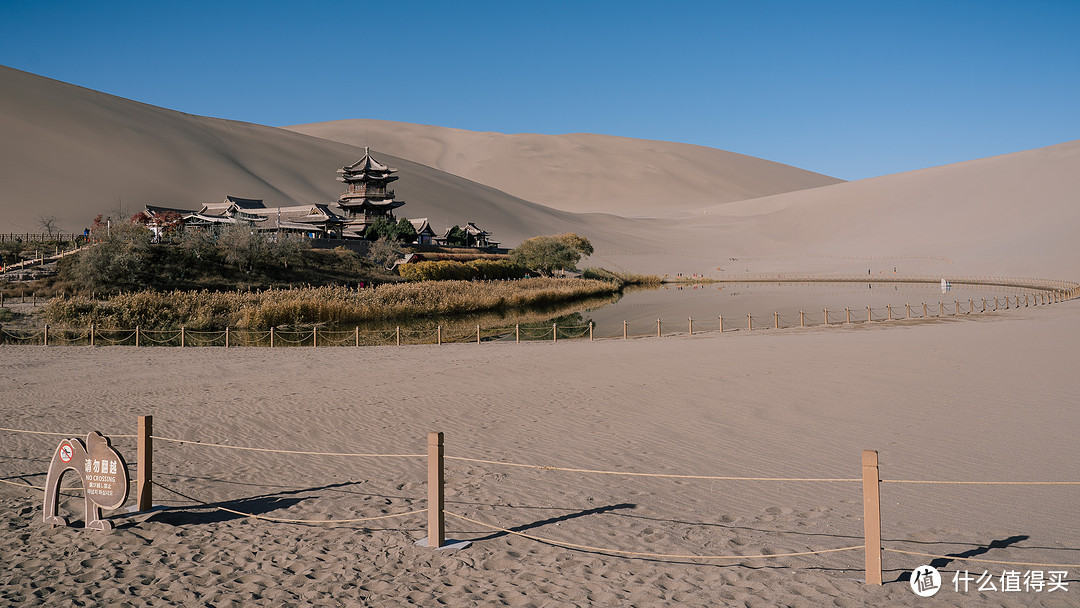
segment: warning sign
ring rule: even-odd
[[[78,439],[64,439],[60,444],[50,466],[47,478],[44,511],[44,522],[53,525],[67,525],[67,520],[57,515],[57,501],[61,479],[66,471],[75,471],[82,480],[85,504],[85,524],[88,528],[108,530],[112,527],[110,522],[102,519],[101,509],[117,509],[127,500],[129,488],[127,466],[120,454],[112,447],[109,439],[94,431],[87,435],[85,444]]]

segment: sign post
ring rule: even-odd
[[[84,492],[84,524],[86,528],[98,530],[110,530],[114,526],[107,520],[102,519],[101,509],[117,509],[127,501],[129,489],[127,465],[121,455],[112,447],[109,439],[94,431],[87,435],[85,445],[80,439],[65,439],[61,441],[54,454],[47,474],[43,521],[50,526],[67,525],[67,519],[58,515],[58,496],[62,477],[69,470],[75,471],[82,481]]]

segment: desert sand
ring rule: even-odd
[[[153,414],[158,436],[250,447],[352,453],[423,454],[428,431],[445,432],[447,456],[573,468],[717,476],[858,478],[861,449],[880,450],[883,479],[1076,481],[1075,392],[1067,380],[1080,353],[1080,306],[1073,302],[1047,307],[1016,309],[958,320],[588,342],[305,349],[0,348],[4,420],[7,427],[82,434],[95,429],[114,434],[134,433],[137,414]],[[4,484],[4,599],[12,604],[247,605],[251,603],[381,605],[928,605],[907,587],[906,572],[929,559],[885,553],[885,586],[864,586],[861,551],[801,557],[728,561],[634,557],[571,549],[499,533],[450,516],[448,537],[475,541],[469,548],[439,553],[413,544],[425,535],[423,515],[367,523],[306,525],[257,521],[206,508],[172,492],[242,512],[292,519],[351,519],[424,509],[424,460],[323,457],[256,453],[157,441],[155,500],[174,508],[154,514],[120,515],[111,534],[41,525],[41,493]],[[449,460],[447,466],[447,510],[480,522],[562,542],[642,553],[715,555],[799,552],[862,544],[860,484],[840,482],[744,482],[633,477],[527,469]],[[1075,486],[947,486],[882,484],[883,535],[885,548],[1038,563],[1080,564],[1080,530],[1073,516]],[[4,433],[4,478],[39,485],[58,438]],[[1080,568],[1072,568],[1068,593],[954,592],[949,584],[930,605],[1078,605]],[[1003,566],[949,560],[936,563],[948,579],[958,569],[1001,574]],[[116,446],[133,461],[133,440],[117,439]],[[70,497],[61,510],[76,514],[80,502]]]
[[[420,454],[428,431],[446,432],[447,456],[580,469],[739,477],[857,478],[861,449],[879,449],[885,480],[1078,481],[1074,373],[1080,305],[1070,302],[956,319],[589,342],[306,349],[0,348],[0,405],[5,427],[53,432],[131,434],[139,414],[153,414],[158,436],[239,446],[351,453]],[[929,559],[886,552],[884,587],[864,586],[861,551],[773,559],[713,560],[622,555],[611,551],[680,555],[760,555],[862,545],[859,483],[693,480],[558,471],[449,460],[447,510],[478,522],[599,550],[567,548],[507,534],[450,516],[450,536],[474,541],[468,549],[438,553],[413,544],[425,535],[423,515],[356,523],[306,524],[259,522],[212,507],[287,519],[348,520],[424,509],[423,459],[275,455],[158,441],[155,498],[169,510],[116,517],[114,533],[43,527],[39,492],[0,483],[4,527],[0,597],[11,605],[551,605],[836,605],[1080,605],[1080,567],[1069,567],[1067,593],[944,592],[926,601],[908,591],[907,572]],[[438,165],[374,150],[402,176],[397,191],[408,217],[427,217],[438,227],[474,220],[508,246],[535,234],[574,231],[589,236],[597,250],[586,264],[630,271],[719,276],[792,272],[1019,276],[1076,281],[1080,276],[1077,192],[1080,182],[1078,142],[857,182],[805,184],[799,170],[713,150],[594,136],[490,137],[503,157],[537,161],[567,145],[579,169],[599,180],[588,196],[561,208],[539,204],[537,175],[511,163],[487,174],[486,150],[468,150],[461,162],[476,168],[472,181],[439,168],[463,169],[443,153],[459,141],[483,142],[484,136],[417,128],[431,148],[402,148]],[[56,215],[65,229],[79,230],[98,212],[122,217],[152,203],[186,208],[230,195],[265,198],[270,205],[331,201],[339,194],[333,171],[361,156],[362,148],[283,129],[181,114],[0,67],[0,196],[5,232],[34,231],[38,216]],[[884,484],[882,511],[885,548],[1020,562],[1080,564],[1075,487]],[[667,185],[677,205],[657,206],[653,218],[601,213],[619,155],[643,146],[689,170]],[[3,480],[40,486],[59,437],[0,432]],[[1002,574],[1004,566],[951,559],[935,562],[949,578],[957,569]],[[115,445],[133,461],[134,441],[120,437]],[[80,499],[68,497],[61,511],[77,514]]]
[[[505,191],[514,196],[557,209],[579,213],[606,213],[627,217],[655,217],[724,202],[737,201],[838,183],[842,180],[750,156],[700,146],[583,133],[559,135],[483,133],[458,129],[379,120],[356,119],[283,127],[291,131],[358,146],[367,146]]]
[[[460,169],[477,168],[477,177],[489,179],[484,158],[519,159],[515,167],[496,164],[499,180],[483,184],[374,148],[379,158],[400,170],[396,190],[407,217],[428,217],[437,231],[473,220],[507,247],[533,235],[575,231],[591,239],[597,252],[586,264],[636,272],[730,276],[742,273],[864,273],[869,269],[896,268],[899,273],[930,275],[1005,275],[1074,280],[1080,275],[1080,243],[1069,231],[1080,219],[1074,193],[1080,188],[1080,142],[865,180],[812,187],[804,171],[710,148],[600,136],[494,136],[447,129],[400,127],[410,153],[424,141],[432,142],[423,158]],[[149,204],[191,208],[232,195],[265,199],[269,205],[331,202],[340,192],[335,170],[363,155],[363,148],[278,128],[189,115],[96,92],[0,66],[0,106],[2,207],[6,232],[36,231],[39,216],[55,215],[66,230],[81,230],[96,214],[129,215]],[[656,162],[657,180],[667,194],[653,208],[653,217],[626,217],[610,213],[585,213],[604,200],[601,192],[622,192],[628,182],[643,190],[634,205],[660,196],[627,174],[628,156],[654,154],[680,170]],[[537,166],[568,146],[573,172],[560,171],[550,184],[578,183],[584,174],[596,176],[581,200],[555,208],[508,193],[538,191]],[[481,148],[464,151],[461,167],[438,155],[463,140]],[[354,124],[347,122],[319,126],[345,140]],[[801,189],[762,197],[771,182],[777,190]],[[73,194],[57,197],[58,179]],[[733,187],[733,173],[751,181]],[[702,202],[702,190],[715,192],[710,202]],[[733,200],[741,192],[758,198]]]

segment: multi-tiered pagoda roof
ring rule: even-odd
[[[346,189],[338,199],[338,205],[351,217],[360,216],[367,219],[383,216],[394,219],[392,210],[405,204],[404,201],[394,200],[395,192],[388,188],[388,184],[398,179],[397,170],[381,163],[371,157],[369,149],[365,147],[365,154],[360,160],[339,170],[338,180],[347,184]]]

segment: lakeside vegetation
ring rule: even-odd
[[[451,281],[387,284],[365,289],[335,286],[254,291],[178,291],[166,292],[144,291],[121,294],[98,300],[82,295],[53,298],[44,308],[46,322],[73,327],[83,327],[92,324],[105,328],[171,329],[184,326],[194,329],[222,329],[227,326],[260,330],[285,325],[322,325],[337,327],[374,321],[431,317],[563,303],[591,297],[616,295],[621,287],[611,282],[581,279],[532,278],[515,281]]]
[[[341,247],[333,250],[313,249],[305,239],[262,234],[239,225],[216,233],[199,230],[169,233],[157,239],[142,225],[113,225],[105,234],[97,221],[91,237],[99,242],[74,256],[60,260],[55,273],[35,282],[32,292],[50,300],[34,318],[54,326],[116,328],[217,330],[227,327],[239,328],[372,326],[382,322],[420,322],[483,313],[538,311],[538,307],[569,304],[592,298],[614,298],[630,285],[660,285],[661,277],[620,273],[599,269],[585,269],[582,278],[535,277],[575,270],[576,263],[593,248],[586,238],[571,233],[528,239],[521,254],[486,255],[470,260],[445,259],[398,265],[397,272],[389,269],[402,255],[403,244],[388,238],[369,243],[363,255]]]
[[[588,268],[582,271],[582,279],[588,279],[608,281],[624,286],[660,287],[667,280],[659,275],[649,275],[611,271],[604,268]]]

